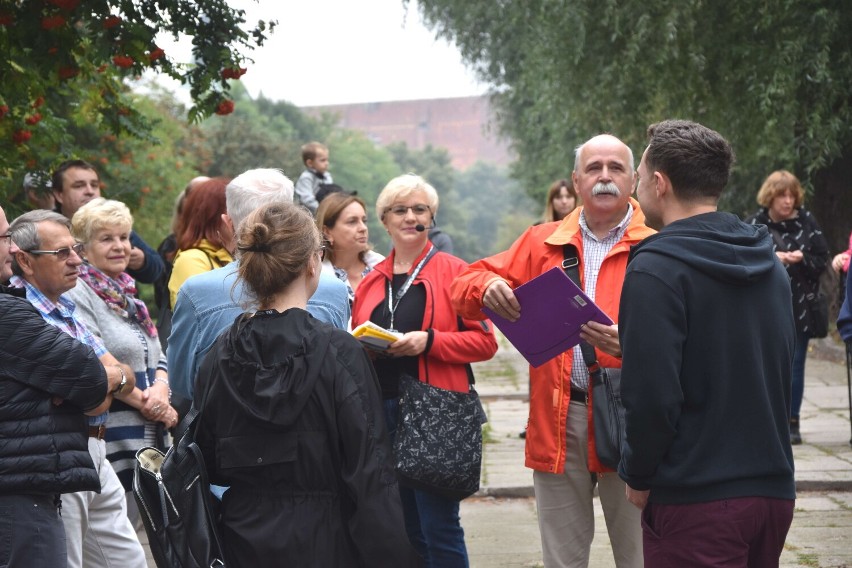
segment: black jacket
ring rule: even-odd
[[[210,390],[196,437],[204,455],[212,483],[229,486],[222,503],[222,523],[225,552],[230,566],[255,568],[285,566],[341,567],[346,566],[408,566],[413,553],[405,534],[399,491],[392,465],[377,380],[365,351],[351,335],[315,320],[305,310],[291,309],[283,313],[263,312],[251,318],[240,318],[218,340],[203,361],[195,385],[195,404],[199,405],[209,384]]]
[[[772,240],[765,227],[745,224],[732,214],[714,212],[679,220],[633,247],[620,302],[619,332],[623,349],[622,396],[626,412],[626,440],[618,473],[633,489],[649,490],[651,503],[693,503],[740,497],[795,498],[792,452],[789,435],[792,356],[795,338],[788,277],[773,251]]]
[[[0,494],[51,494],[84,491],[100,491],[100,482],[88,450],[87,419],[83,412],[99,405],[107,395],[107,380],[104,368],[92,350],[44,321],[36,309],[15,291],[0,286]],[[53,396],[64,401],[56,406],[52,401]]]
[[[819,279],[827,267],[830,259],[827,242],[813,215],[802,206],[797,217],[776,223],[771,220],[765,207],[745,221],[751,224],[762,224],[767,226],[773,239],[774,250],[789,251],[801,250],[803,254],[802,262],[786,266],[786,270],[791,282],[793,312],[798,333],[810,334],[812,327],[809,306],[805,296],[819,292]]]

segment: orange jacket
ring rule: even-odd
[[[421,329],[430,333],[432,337],[426,352],[419,356],[419,380],[440,388],[463,392],[468,391],[468,363],[490,359],[496,352],[497,346],[490,321],[477,321],[483,319],[482,314],[473,321],[460,319],[452,307],[449,292],[450,281],[467,266],[463,260],[443,252],[437,252],[423,268],[413,283],[425,286],[426,305]],[[386,259],[376,265],[358,286],[352,310],[352,322],[353,328],[368,320],[378,304],[387,300],[387,282],[392,279],[395,250]],[[428,245],[412,264],[416,265],[429,249]]]
[[[451,294],[454,307],[463,318],[482,318],[482,297],[489,284],[498,278],[505,279],[513,289],[563,262],[563,244],[571,243],[577,248],[580,258],[579,272],[582,280],[584,275],[582,234],[579,225],[581,206],[562,221],[533,226],[518,238],[509,250],[471,264],[451,285]],[[568,350],[538,368],[530,368],[530,410],[526,441],[526,466],[539,471],[560,473],[564,471],[566,423],[569,400],[573,350]],[[614,246],[603,261],[597,280],[595,302],[612,320],[617,322],[619,303],[630,247],[655,232],[644,225],[644,217],[637,201],[631,198],[634,213],[622,239]],[[599,463],[595,450],[591,408],[588,404],[588,437],[589,469],[594,472],[612,471]],[[605,367],[620,367],[622,361],[597,349],[598,361]]]

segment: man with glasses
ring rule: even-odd
[[[67,564],[65,532],[60,514],[60,495],[77,491],[97,491],[101,486],[87,446],[85,413],[100,413],[102,404],[108,396],[108,384],[104,369],[93,350],[44,322],[32,305],[24,297],[24,290],[0,286],[0,433],[0,526],[15,528],[4,532],[4,559],[7,566],[38,566],[64,568]],[[4,210],[0,207],[0,283],[12,277],[11,257],[19,251],[12,240]]]
[[[93,199],[101,196],[101,186],[98,174],[94,166],[83,160],[67,160],[59,165],[52,175],[51,185],[56,203],[55,211],[70,219],[79,208]],[[127,273],[137,281],[148,284],[154,283],[166,268],[159,254],[146,243],[135,231],[131,231],[130,238],[132,248]]]
[[[107,351],[102,342],[74,316],[75,305],[62,295],[76,285],[82,249],[72,236],[68,219],[57,213],[45,210],[37,210],[24,214],[13,221],[9,231],[18,249],[14,254],[12,285],[24,289],[28,300],[39,312],[43,319],[94,350],[106,370],[110,386],[109,395],[98,409],[101,413],[89,417],[88,434],[88,449],[100,479],[100,491],[81,491],[67,495],[64,499],[62,517],[66,535],[67,561],[70,568],[86,566],[128,566],[134,568],[147,568],[145,553],[128,518],[124,490],[106,456],[105,434],[108,409],[114,396],[130,405],[141,395],[135,387],[135,375],[130,367],[120,363]]]

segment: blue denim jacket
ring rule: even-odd
[[[202,360],[220,334],[242,314],[247,300],[243,295],[242,284],[236,281],[238,262],[233,262],[226,266],[193,276],[182,285],[179,291],[172,319],[172,326],[167,349],[170,388],[175,393],[191,401],[195,376]],[[307,304],[308,313],[320,320],[346,331],[350,316],[350,309],[346,286],[334,276],[321,273],[318,288]]]

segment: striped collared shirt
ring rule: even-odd
[[[90,346],[99,358],[108,352],[100,338],[96,336],[81,322],[74,316],[75,304],[70,300],[62,296],[59,297],[58,303],[54,303],[39,290],[25,280],[18,276],[12,276],[10,283],[13,287],[25,288],[27,299],[39,312],[45,321],[86,345]],[[88,417],[90,426],[98,426],[105,423],[108,413],[106,412],[100,415]]]
[[[634,213],[632,205],[628,204],[628,211],[620,223],[611,229],[603,239],[598,239],[589,228],[585,216],[585,209],[581,213],[579,221],[583,243],[584,290],[588,297],[595,301],[597,279],[602,264],[609,251],[622,239]],[[589,376],[588,369],[583,358],[581,349],[579,345],[573,347],[573,357],[571,381],[573,386],[583,391],[588,391]]]

